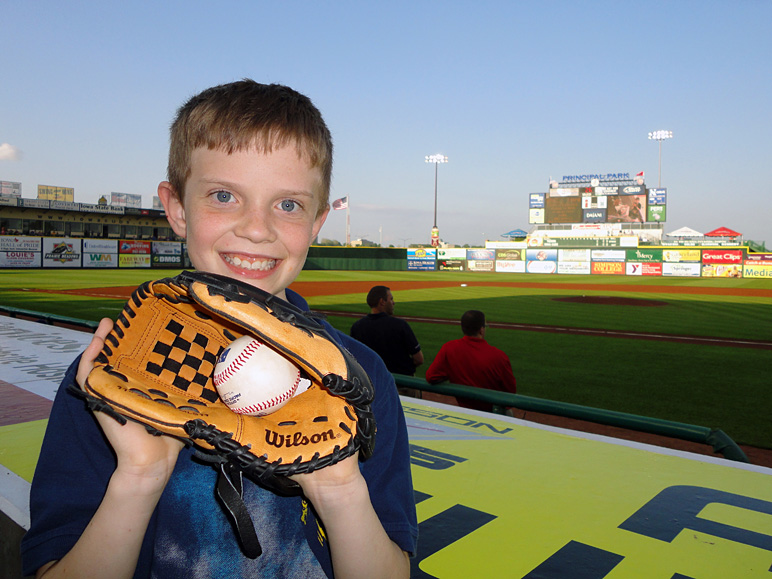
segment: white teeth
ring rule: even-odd
[[[246,259],[242,259],[237,256],[225,256],[224,258],[227,262],[239,267],[250,270],[265,271],[269,270],[275,267],[276,261],[272,259],[266,260],[260,260],[253,262],[251,262]]]

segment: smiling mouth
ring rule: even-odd
[[[258,271],[267,271],[273,269],[276,265],[276,259],[257,259],[253,260],[248,258],[229,255],[224,255],[223,257],[225,261],[231,265],[247,270]]]

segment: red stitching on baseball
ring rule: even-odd
[[[239,354],[224,370],[214,376],[213,379],[216,384],[221,384],[231,378],[232,376],[263,344],[255,339],[252,339]]]
[[[245,407],[235,409],[231,409],[235,412],[241,414],[246,414],[255,412],[262,413],[276,405],[290,399],[294,394],[299,383],[300,377],[300,371],[293,388],[286,391],[280,395],[268,400]]]
[[[244,348],[234,360],[222,371],[213,377],[216,384],[221,384],[231,378],[263,344],[257,340],[253,338]],[[245,407],[239,408],[231,408],[235,413],[242,414],[247,414],[256,412],[261,413],[269,413],[265,411],[276,405],[288,401],[295,393],[301,380],[300,371],[298,370],[295,382],[292,388],[286,391],[280,395],[262,402]]]

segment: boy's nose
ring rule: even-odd
[[[247,239],[254,243],[269,242],[275,240],[275,230],[273,220],[271,216],[270,210],[265,210],[261,208],[253,208],[242,212],[237,221],[234,232],[237,236]]]

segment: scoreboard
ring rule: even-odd
[[[529,222],[533,224],[623,223],[639,223],[666,222],[667,188],[655,188],[647,189],[642,178],[633,180],[606,180],[594,179],[586,183],[552,181],[547,193],[531,193],[529,200]]]

